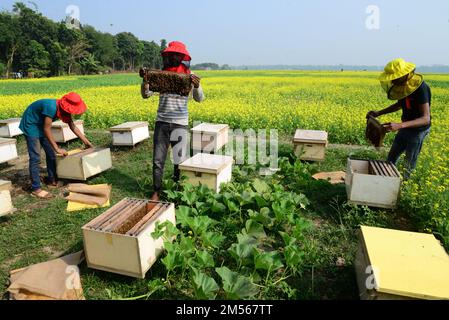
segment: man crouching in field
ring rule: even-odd
[[[24,134],[26,139],[29,157],[29,169],[32,186],[31,184],[32,195],[41,198],[49,198],[52,196],[46,191],[42,190],[39,173],[40,155],[40,146],[44,149],[46,156],[47,171],[48,175],[45,183],[50,187],[57,187],[56,162],[56,154],[67,156],[67,152],[56,144],[51,132],[52,124],[54,120],[59,119],[68,124],[70,128],[83,142],[89,148],[93,146],[75,125],[72,119],[72,114],[76,115],[84,113],[87,108],[79,95],[73,92],[65,95],[60,99],[45,99],[39,100],[33,103],[25,110],[19,127]]]
[[[394,112],[402,109],[402,122],[385,124],[387,131],[393,132],[398,131],[388,156],[388,160],[396,165],[398,160],[402,153],[406,153],[406,171],[404,176],[407,180],[416,166],[418,157],[422,148],[423,142],[430,131],[431,123],[430,104],[431,106],[431,91],[429,87],[423,80],[422,75],[416,74],[415,71],[416,66],[401,59],[396,59],[387,64],[379,79],[383,88],[387,94],[390,100],[397,100],[396,103],[385,109],[378,111],[370,111],[367,116],[377,117],[386,114]]]
[[[174,181],[179,181],[180,175],[179,164],[186,160],[190,152],[189,139],[189,130],[188,97],[175,94],[160,94],[159,101],[159,106],[155,125],[154,138],[153,161],[153,181],[154,191],[151,200],[158,201],[162,187],[162,181],[164,172],[164,168],[170,144],[173,150],[174,174]],[[191,76],[193,87],[193,97],[195,101],[200,102],[204,101],[204,96],[200,82],[200,78],[190,72],[190,66],[191,57],[184,44],[176,41],[170,43],[168,47],[162,53],[164,67],[163,70],[187,74]],[[142,96],[145,100],[154,94],[149,90],[149,85],[143,82],[141,92]]]

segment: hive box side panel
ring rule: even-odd
[[[156,227],[156,222],[162,223],[166,221],[169,221],[175,225],[176,225],[175,212],[175,208],[173,203],[161,215],[147,225],[143,231],[139,234],[138,238],[140,262],[141,266],[142,278],[144,278],[146,273],[156,261],[158,257],[164,249],[164,240],[162,237],[158,239],[154,239],[151,234],[153,233]]]
[[[70,128],[64,128],[62,129],[64,142],[70,141],[78,138],[73,132]],[[84,135],[84,133],[81,125],[81,128],[80,125],[76,125]]]
[[[55,142],[59,143],[63,143],[65,142],[64,137],[63,129],[61,128],[52,128],[51,131],[53,137],[55,141]]]
[[[19,127],[20,123],[20,121],[16,121],[16,122],[11,123],[9,129],[11,138],[12,137],[18,136],[23,134]]]
[[[64,143],[78,138],[68,126],[64,126],[62,127],[58,126],[52,128],[52,134],[56,142],[60,143]],[[75,124],[77,128],[81,131],[82,134],[84,134],[84,129],[83,122],[76,122]]]
[[[231,181],[232,179],[232,164],[230,164],[224,169],[223,169],[217,177],[217,184],[216,188],[217,192],[220,192],[222,183],[227,183]]]
[[[134,145],[131,131],[121,131],[119,132],[112,132],[113,145],[116,146],[132,146]]]
[[[57,175],[59,178],[66,179],[80,180],[84,180],[84,174],[83,169],[82,162],[81,158],[77,157],[61,157],[57,156]]]
[[[192,146],[193,150],[198,151],[212,152],[216,152],[219,150],[229,142],[229,128],[225,128],[215,133],[203,133],[195,131],[193,133],[193,142]]]
[[[227,128],[223,130],[220,133],[217,141],[217,145],[218,149],[220,149],[224,146],[228,144],[229,140],[229,128]]]
[[[15,143],[6,143],[8,144],[4,144],[0,145],[0,163],[2,163],[16,159],[18,156],[16,145]]]
[[[218,188],[217,187],[217,175],[208,173],[197,173],[193,171],[181,170],[181,175],[183,175],[187,177],[187,182],[193,186],[197,186],[201,184],[207,186],[211,189],[217,191],[215,192],[219,192]]]
[[[198,151],[213,152],[217,151],[217,135],[215,134],[209,134],[193,132],[193,140],[192,149]]]
[[[0,123],[0,137],[10,138],[21,135],[24,133],[19,129],[20,121],[20,120],[16,121],[13,121],[4,123]]]
[[[301,160],[312,161],[322,161],[326,158],[325,157],[326,144],[316,143],[300,143],[296,142],[295,144],[294,142],[295,148],[295,153]]]
[[[87,155],[82,158],[82,162],[84,177],[85,180],[91,177],[109,169],[112,167],[112,161],[111,156],[110,149],[103,149],[91,154]]]
[[[143,141],[149,138],[149,130],[148,126],[140,126],[142,127],[138,127],[132,130],[132,140],[134,145]]]
[[[7,137],[5,138],[11,137],[9,127],[6,123],[2,123],[1,125],[0,123],[0,137]]]
[[[139,260],[139,253],[138,242],[136,238],[117,234],[106,233],[85,228],[83,229],[84,245],[88,267],[92,268],[140,278],[142,277],[141,267]]]
[[[349,200],[354,203],[370,205],[371,206],[376,206],[386,208],[393,208],[396,206],[400,188],[401,182],[399,178],[387,177],[354,173],[352,179],[352,187]]]
[[[0,193],[0,216],[3,216],[9,214],[13,209],[11,197],[10,192],[9,190],[1,190]]]

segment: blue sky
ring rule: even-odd
[[[123,31],[130,31],[141,39],[158,41],[162,39],[183,41],[187,44],[195,63],[210,62],[235,65],[284,64],[320,64],[383,65],[393,58],[402,57],[419,65],[449,64],[449,0],[420,1],[390,0],[314,0],[303,1],[295,0],[168,0],[162,1],[146,0],[35,0],[40,12],[54,20],[63,20],[68,5],[79,6],[81,22],[114,34]],[[379,29],[370,30],[365,26],[369,14],[365,11],[370,4],[379,7]],[[10,10],[15,1],[1,0],[0,9]]]

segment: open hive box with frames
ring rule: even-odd
[[[399,172],[394,164],[384,161],[366,160],[348,159],[347,169],[345,178],[348,201],[351,203],[391,209],[396,207],[401,187],[401,178]]]
[[[126,198],[93,220],[82,227],[85,251],[88,267],[138,278],[144,278],[146,273],[156,261],[158,256],[164,248],[164,238],[154,239],[152,234],[155,230],[157,223],[168,221],[176,225],[174,204],[137,199]]]

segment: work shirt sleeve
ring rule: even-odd
[[[55,106],[52,105],[48,103],[44,103],[42,106],[42,115],[46,116],[44,117],[50,117],[48,118],[54,119],[56,115],[56,110]]]
[[[416,104],[420,105],[428,103],[430,103],[430,99],[429,92],[424,86],[421,86],[417,91],[415,95],[416,103]]]
[[[151,96],[155,93],[146,88],[145,83],[144,81],[141,86],[141,94],[143,99],[147,99],[151,97]]]
[[[205,100],[205,96],[203,92],[203,91],[201,84],[198,88],[193,88],[193,97],[195,101],[200,103],[204,101]]]

